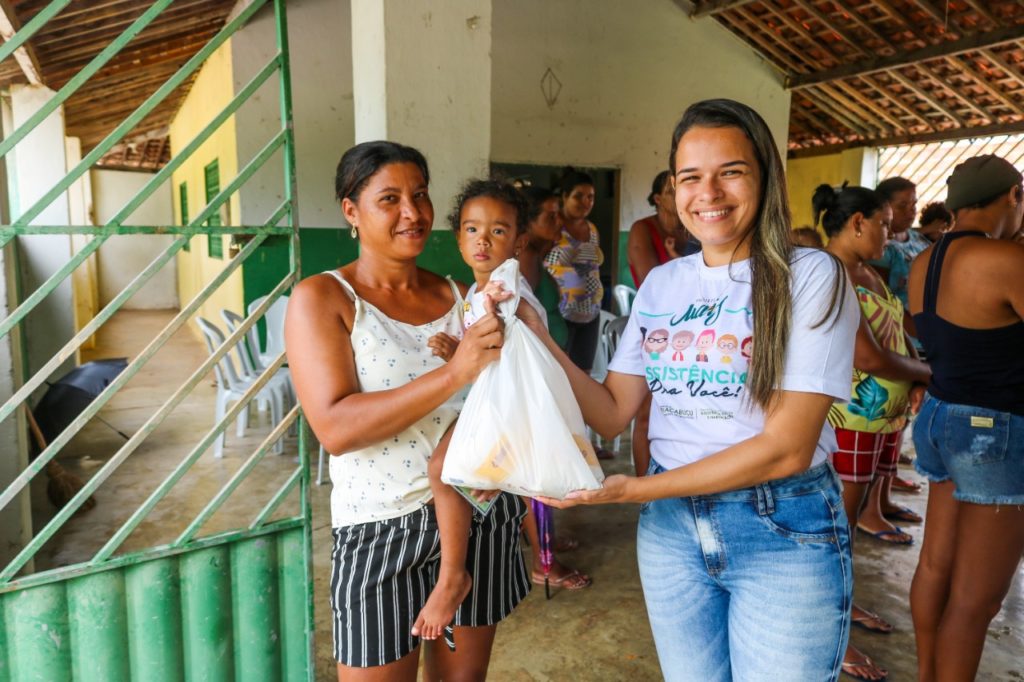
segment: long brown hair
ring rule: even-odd
[[[754,349],[746,380],[747,396],[762,409],[768,412],[783,375],[785,358],[792,325],[791,260],[793,249],[790,239],[791,217],[785,185],[785,175],[782,161],[768,126],[760,115],[747,105],[728,99],[712,99],[698,102],[687,108],[674,131],[670,154],[670,166],[674,176],[676,151],[683,135],[693,127],[723,128],[732,127],[741,130],[751,142],[761,175],[760,202],[753,225],[743,238],[750,240]],[[843,268],[836,263],[837,275],[829,307],[819,325],[831,318],[841,304],[846,283]]]

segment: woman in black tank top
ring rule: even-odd
[[[1001,158],[989,155],[970,159],[956,167],[948,181],[947,207],[955,213],[956,227],[913,261],[909,281],[909,301],[919,337],[927,352],[933,373],[927,396],[913,428],[918,471],[930,480],[925,539],[910,593],[921,680],[976,678],[989,623],[1000,609],[1024,551],[1024,354],[1024,245],[1012,243],[1024,220],[1024,190],[1021,173]]]

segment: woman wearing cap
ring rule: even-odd
[[[1000,157],[986,155],[973,158],[957,166],[948,180],[947,207],[954,213],[955,226],[914,261],[909,278],[909,305],[933,372],[926,399],[914,426],[917,470],[930,481],[924,542],[910,593],[921,680],[968,680],[976,675],[989,624],[1000,609],[1024,550],[1024,354],[1024,246],[1011,242],[1024,217],[1024,190],[1021,173]]]

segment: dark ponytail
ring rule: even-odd
[[[820,223],[825,232],[830,238],[839,233],[853,214],[860,213],[866,218],[870,218],[887,203],[877,191],[857,186],[847,186],[845,181],[841,187],[835,188],[825,183],[817,187],[811,199],[815,225]]]
[[[652,183],[651,191],[646,199],[649,205],[653,207],[655,206],[655,196],[661,194],[665,189],[666,184],[670,181],[672,174],[670,170],[664,170],[656,175]]]

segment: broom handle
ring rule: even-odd
[[[46,440],[32,412],[26,406],[25,411],[31,431],[36,441],[37,445],[41,451],[47,448]]]
[[[47,447],[47,442],[32,412],[23,403],[24,410],[32,433],[40,451],[44,451]],[[51,460],[46,466],[45,469],[48,475],[53,476],[62,472],[63,468],[55,460]]]

